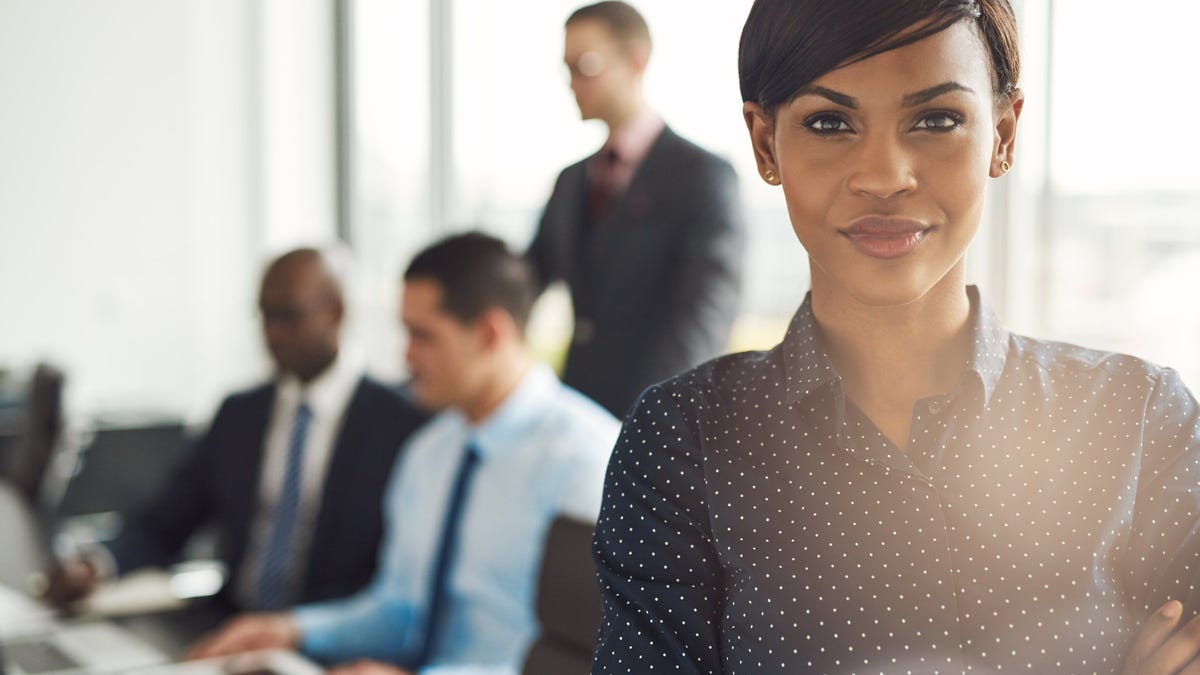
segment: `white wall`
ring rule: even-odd
[[[330,239],[335,231],[335,116],[333,2],[326,0],[243,0],[242,4],[261,8],[257,37],[260,47],[258,113],[261,131],[262,221],[265,246],[273,252],[303,244]]]
[[[324,34],[311,23],[326,20],[315,0],[285,6],[229,0],[0,0],[0,365],[26,367],[41,358],[52,358],[69,372],[68,404],[75,413],[137,408],[180,412],[194,420],[208,415],[225,390],[257,380],[267,371],[254,314],[255,285],[265,254],[297,241],[326,238],[333,233],[332,184],[322,159],[331,155],[332,114],[318,112],[329,105],[327,73],[312,73],[309,86],[284,86],[286,96],[268,106],[262,84],[296,68],[296,54],[309,53],[295,43]],[[272,11],[299,12],[288,30],[268,29]],[[318,110],[297,117],[296,106]]]

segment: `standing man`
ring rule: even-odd
[[[569,286],[575,313],[575,329],[562,379],[621,417],[644,388],[724,352],[738,305],[745,229],[732,165],[675,134],[645,103],[641,84],[651,51],[650,33],[643,17],[624,2],[608,1],[579,8],[568,18],[565,28],[565,61],[571,76],[571,86],[583,120],[599,119],[608,127],[609,137],[597,153],[561,171],[528,253],[541,288],[561,278]]]
[[[263,648],[295,647],[319,661],[346,665],[333,673],[423,673],[515,675],[536,631],[534,604],[536,577],[549,524],[560,514],[596,521],[608,457],[619,430],[616,420],[599,406],[559,382],[548,366],[534,362],[525,347],[524,330],[534,298],[533,281],[525,261],[494,237],[467,233],[443,240],[417,255],[404,275],[402,321],[409,335],[407,354],[415,397],[426,407],[444,409],[412,438],[392,474],[384,506],[388,525],[378,573],[365,591],[344,600],[300,607],[289,613],[252,614],[235,620],[193,649],[192,656],[205,657]]]
[[[129,516],[121,536],[77,559],[63,561],[50,576],[49,598],[63,603],[82,596],[104,578],[143,567],[164,565],[176,559],[187,540],[204,525],[216,526],[220,556],[231,576],[217,599],[220,610],[272,609],[344,596],[361,588],[374,574],[382,528],[381,501],[385,481],[401,445],[423,421],[423,416],[394,390],[364,375],[360,364],[339,348],[344,311],[343,288],[329,253],[307,248],[292,251],[270,263],[262,280],[259,302],[266,344],[278,374],[268,383],[225,399],[209,428],[147,511]]]

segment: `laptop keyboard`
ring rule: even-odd
[[[4,649],[7,659],[29,675],[75,669],[80,665],[54,645],[47,642],[35,641],[25,642],[9,643],[5,645]]]

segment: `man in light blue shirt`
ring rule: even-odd
[[[332,672],[515,674],[536,631],[533,594],[545,536],[550,523],[559,513],[594,520],[598,514],[606,463],[618,432],[618,422],[599,406],[559,382],[547,366],[533,362],[524,345],[524,328],[534,298],[532,278],[525,262],[497,240],[479,233],[446,238],[417,255],[405,273],[402,320],[410,336],[406,354],[416,398],[427,407],[444,410],[412,438],[392,474],[385,501],[386,530],[378,573],[365,591],[347,599],[300,607],[290,613],[248,615],[235,620],[193,649],[193,656],[212,656],[260,648],[295,647],[320,661],[346,665]]]

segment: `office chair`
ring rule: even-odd
[[[560,516],[551,525],[546,541],[538,585],[536,606],[539,625],[539,634],[528,654],[522,670],[522,675],[588,675],[593,651],[598,636],[602,613],[602,603],[591,553],[594,523]]]
[[[177,418],[158,417],[135,420],[131,422],[98,426],[90,435],[90,441],[78,451],[74,471],[64,487],[56,509],[56,516],[60,519],[84,515],[109,513],[132,514],[140,512],[149,505],[184,455],[189,442],[183,421]]]
[[[32,508],[38,504],[46,471],[58,446],[63,427],[62,396],[64,377],[63,372],[45,362],[37,366],[32,378],[21,434],[11,452],[8,463],[2,475]]]
[[[44,569],[48,561],[48,551],[41,521],[23,495],[6,483],[0,482],[0,569],[0,584],[11,589],[25,589],[31,573]],[[0,617],[0,625],[4,619]]]

